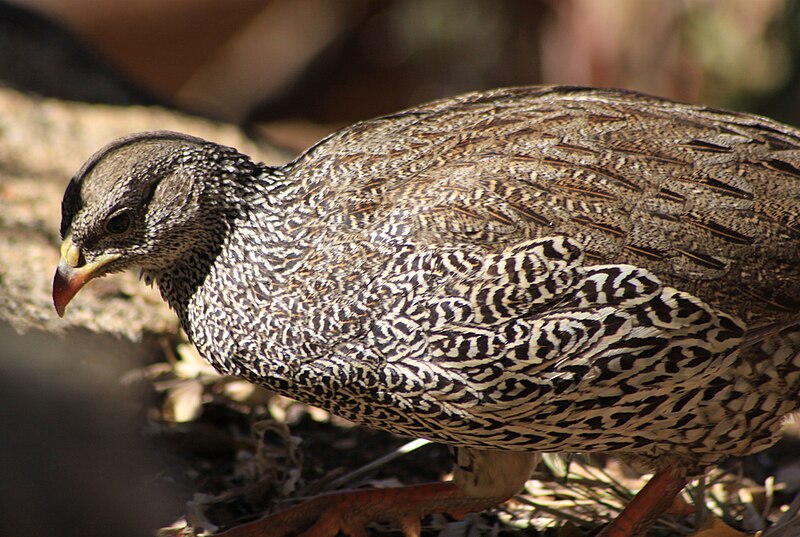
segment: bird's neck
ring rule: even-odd
[[[280,169],[249,163],[253,168],[232,177],[224,177],[214,186],[215,194],[221,201],[213,211],[213,215],[206,219],[197,234],[198,239],[166,268],[156,272],[142,272],[147,281],[156,283],[163,297],[177,314],[185,330],[191,335],[192,328],[190,308],[202,307],[203,287],[213,284],[214,273],[227,270],[218,266],[232,264],[226,257],[246,246],[242,230],[247,229],[262,241],[268,242],[283,234],[282,229],[289,220],[287,216],[296,194],[297,187],[286,180]]]
[[[203,285],[211,272],[214,261],[219,254],[219,248],[215,248],[218,251],[201,253],[191,250],[185,253],[167,269],[158,271],[143,271],[143,276],[147,282],[156,284],[163,298],[176,313],[182,326],[188,332],[192,332],[188,319],[188,309],[191,299]]]

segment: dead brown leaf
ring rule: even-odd
[[[689,537],[748,537],[748,535],[732,528],[725,523],[721,519],[712,516],[707,518],[700,529],[696,532],[690,535]]]

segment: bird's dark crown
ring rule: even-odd
[[[102,162],[112,155],[126,148],[139,147],[150,142],[154,144],[166,144],[177,142],[189,145],[203,146],[210,144],[203,139],[173,131],[152,131],[132,134],[115,140],[106,145],[89,158],[72,178],[67,187],[62,202],[62,219],[60,229],[61,238],[64,238],[71,226],[73,217],[82,209],[84,203],[81,193],[81,187],[86,177]]]

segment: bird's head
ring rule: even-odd
[[[67,305],[79,290],[91,279],[135,266],[156,272],[170,266],[202,233],[207,211],[202,197],[210,182],[202,180],[214,174],[216,148],[220,147],[200,139],[173,132],[152,132],[133,135],[113,142],[93,155],[69,183],[62,202],[61,257],[53,282],[53,298],[56,311],[62,316]]]

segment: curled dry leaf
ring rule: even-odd
[[[711,516],[707,519],[699,530],[691,535],[690,537],[748,537],[748,535],[732,528],[716,517]]]
[[[164,420],[179,423],[184,423],[192,421],[196,419],[202,414],[202,410],[204,387],[200,381],[194,380],[186,380],[173,386],[169,389],[162,408],[162,416]]]

